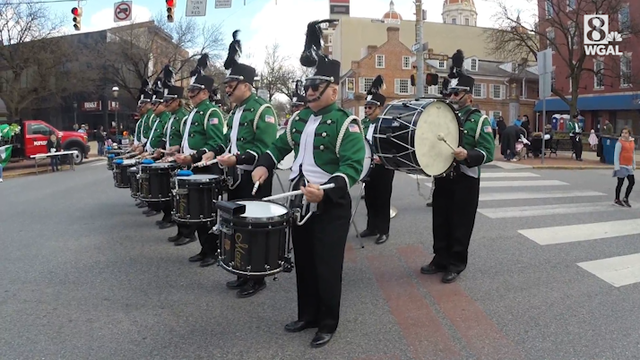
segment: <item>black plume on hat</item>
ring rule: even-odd
[[[209,55],[205,53],[201,55],[199,59],[198,58],[196,66],[190,73],[190,77],[194,78],[198,76],[198,75],[202,75],[204,71],[208,66],[209,60]]]
[[[174,78],[175,74],[173,69],[170,64],[166,64],[168,65],[165,65],[162,71],[162,86],[164,89],[168,89],[172,86],[174,85]]]
[[[452,64],[450,68],[450,71],[448,75],[449,79],[459,78],[460,74],[465,74],[463,67],[464,61],[464,55],[462,51],[463,50],[458,49],[454,55],[453,53],[452,60]]]
[[[326,57],[321,51],[322,49],[322,28],[319,26],[324,23],[335,23],[339,20],[331,19],[327,19],[323,20],[317,20],[308,23],[307,27],[305,45],[303,52],[301,55],[300,60],[301,65],[305,67],[313,67],[317,65],[319,58]]]
[[[240,30],[237,30],[232,33],[233,41],[229,44],[228,54],[226,59],[224,63],[224,69],[229,70],[239,63],[238,61],[242,53],[242,49],[241,42],[238,37]]]
[[[302,81],[300,80],[296,80],[295,85],[292,96],[292,105],[297,105],[306,104],[306,96],[304,95],[304,91],[302,85]]]
[[[449,79],[445,77],[442,82],[442,88],[441,95],[448,95],[449,90],[450,80]]]
[[[144,78],[142,82],[139,91],[139,100],[145,99],[145,95],[149,95],[149,99],[152,95],[152,90],[148,79]]]
[[[384,85],[384,80],[382,76],[378,75],[372,82],[370,89],[367,92],[368,96],[376,93],[380,93],[380,91]]]

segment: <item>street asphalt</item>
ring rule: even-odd
[[[640,359],[640,347],[635,336],[640,328],[640,260],[640,223],[640,188],[630,198],[632,209],[612,205],[614,181],[609,170],[506,170],[494,165],[484,166],[480,204],[471,245],[469,266],[455,284],[441,285],[438,276],[419,275],[419,268],[431,258],[431,209],[425,206],[431,180],[396,173],[392,203],[399,211],[392,221],[390,241],[380,246],[365,238],[365,249],[361,249],[352,229],[345,256],[341,323],[334,339],[323,349],[310,349],[313,329],[292,335],[283,331],[284,324],[296,318],[295,274],[283,273],[262,292],[250,299],[237,299],[223,284],[234,277],[219,267],[200,268],[186,259],[199,251],[198,242],[179,248],[166,241],[176,230],[158,230],[154,223],[160,217],[146,218],[134,204],[127,189],[116,189],[103,161],[79,166],[77,170],[7,180],[0,185],[0,359],[290,359],[356,360],[538,359]],[[356,222],[362,231],[367,210],[361,202]],[[275,181],[274,192],[282,192]],[[360,186],[352,190],[355,199]]]

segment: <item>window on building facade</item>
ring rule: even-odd
[[[451,20],[451,24],[457,24],[457,19],[456,18],[452,18]]]
[[[620,71],[621,69],[620,78],[620,87],[627,87],[631,86],[631,73],[632,67],[631,58],[631,54],[627,53],[621,57],[620,62]]]
[[[446,68],[446,61],[442,60],[441,59],[438,63],[438,68],[442,69]]]
[[[441,77],[439,77],[438,84],[438,94],[441,94],[443,89],[442,86],[443,78]]]
[[[495,110],[491,112],[491,117],[496,120],[502,115],[500,111]]]
[[[492,84],[491,87],[491,98],[494,99],[504,99],[505,97],[505,87],[504,85]]]
[[[570,10],[575,9],[576,5],[576,0],[567,0],[567,8]]]
[[[395,79],[395,87],[394,92],[397,94],[402,95],[406,95],[413,94],[413,89],[411,89],[410,80],[408,79]]]
[[[555,66],[551,72],[551,89],[554,89],[556,86],[556,81]]]
[[[376,68],[385,68],[385,56],[383,55],[376,55]]]
[[[359,92],[361,93],[365,93],[368,91],[371,86],[374,79],[375,78],[363,77],[361,78],[359,78]]]
[[[402,59],[402,69],[411,69],[411,57],[409,56],[403,56]]]
[[[554,14],[553,4],[553,0],[546,0],[545,6],[546,10],[546,18],[551,18]]]
[[[555,51],[555,32],[553,28],[550,28],[546,30],[547,38],[547,48],[552,49],[550,50]]]
[[[604,62],[600,60],[595,60],[594,63],[594,89],[603,89],[604,87],[604,73],[603,75],[604,67]]]
[[[473,94],[474,98],[482,98],[486,97],[485,93],[486,89],[486,84],[479,83],[475,83],[474,86],[473,90]]]
[[[471,59],[470,60],[470,70],[473,71],[478,71],[478,60],[474,58],[473,58]]]
[[[575,48],[578,46],[579,42],[579,37],[577,24],[573,21],[569,23],[568,30],[570,34],[570,41],[571,41],[570,45]]]
[[[629,5],[627,4],[619,10],[618,14],[619,28],[619,32],[623,34],[628,34],[631,30],[630,16],[629,9]]]
[[[469,26],[470,24],[470,19],[468,18],[464,18],[464,25]]]

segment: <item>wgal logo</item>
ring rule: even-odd
[[[587,55],[600,55],[598,56],[613,55],[622,56],[623,54],[616,43],[618,43],[622,40],[622,36],[616,31],[608,33],[609,23],[609,19],[608,15],[593,14],[595,15],[584,15],[584,48]]]

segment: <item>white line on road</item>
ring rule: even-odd
[[[497,187],[520,187],[543,186],[550,186],[569,185],[568,183],[556,180],[524,180],[520,181],[496,181],[480,182],[480,188]],[[431,186],[431,183],[425,183],[426,186]]]
[[[536,192],[515,192],[493,193],[481,193],[479,197],[480,201],[508,200],[529,199],[540,199],[553,198],[574,197],[597,196],[602,196],[607,195],[603,193],[592,191],[540,191]]]
[[[92,166],[99,166],[104,165],[106,164],[106,160],[104,161],[100,160],[102,161],[97,161],[89,165]]]
[[[540,175],[528,172],[482,172],[481,179],[488,178],[514,178],[535,177],[540,177]],[[410,177],[414,179],[430,179],[429,177],[420,175],[406,174]]]
[[[506,170],[527,169],[534,168],[530,165],[526,165],[518,164],[512,162],[493,161],[493,162],[485,165],[493,165]]]
[[[634,219],[630,220],[625,220],[583,224],[532,229],[520,230],[518,232],[541,245],[546,245],[566,243],[590,240],[609,238],[630,235],[640,234],[640,219]]]
[[[518,218],[534,216],[542,216],[584,213],[620,210],[620,207],[610,202],[584,203],[572,203],[566,204],[545,205],[537,206],[508,207],[496,208],[492,208],[478,209],[478,212],[492,219],[507,218]]]
[[[640,253],[634,254],[603,259],[578,263],[577,265],[581,267],[585,270],[595,275],[601,279],[616,287],[619,287],[640,282]]]

